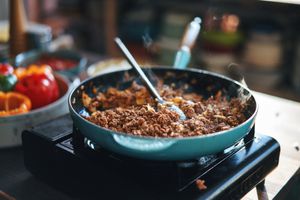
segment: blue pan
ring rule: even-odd
[[[159,67],[150,69],[144,69],[145,73],[150,77],[156,76],[162,78],[166,84],[174,83],[178,86],[188,83],[192,86],[186,90],[190,92],[196,92],[206,97],[213,95],[220,90],[229,98],[235,97],[242,98],[243,101],[246,101],[247,108],[244,114],[247,116],[247,120],[241,124],[229,130],[223,131],[201,136],[178,138],[160,138],[136,136],[110,130],[96,125],[85,119],[82,115],[89,114],[82,103],[81,96],[83,90],[92,97],[94,86],[100,91],[104,91],[109,87],[116,87],[120,89],[130,86],[131,80],[126,79],[125,73],[129,73],[132,77],[136,77],[133,71],[122,71],[99,75],[86,80],[74,89],[69,96],[68,102],[70,113],[75,125],[81,132],[85,136],[98,145],[116,153],[136,158],[154,160],[184,160],[196,158],[200,156],[214,154],[220,152],[233,145],[239,140],[250,132],[253,127],[258,108],[257,104],[252,94],[246,87],[235,81],[224,76],[203,70],[187,69],[178,69]]]

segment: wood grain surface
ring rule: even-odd
[[[288,182],[295,176],[300,166],[300,153],[299,149],[300,139],[300,103],[276,97],[260,93],[255,93],[255,97],[259,105],[258,115],[256,121],[256,132],[271,136],[279,142],[281,147],[280,159],[278,167],[267,176],[265,186],[266,190],[264,195],[259,198],[255,189],[248,193],[243,199],[251,200],[254,199],[273,199],[275,196],[280,194],[280,198],[284,198],[280,192],[284,189],[288,192],[288,188],[283,187],[289,187]]]

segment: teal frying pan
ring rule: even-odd
[[[100,91],[104,91],[110,87],[115,87],[122,89],[129,87],[135,76],[133,71],[120,71],[101,75],[85,80],[70,93],[68,102],[70,113],[75,125],[83,135],[98,145],[106,149],[119,154],[142,159],[155,160],[184,160],[196,158],[205,155],[215,154],[233,145],[243,137],[248,134],[254,125],[255,118],[257,113],[258,107],[254,97],[249,89],[237,82],[224,76],[203,70],[187,69],[177,69],[165,67],[157,67],[149,69],[144,69],[145,73],[151,78],[156,77],[163,79],[166,84],[176,83],[177,88],[185,84],[189,84],[188,92],[196,92],[207,98],[221,89],[227,98],[237,97],[246,102],[247,108],[244,114],[247,116],[247,120],[241,124],[231,129],[201,136],[178,138],[160,138],[136,136],[124,133],[114,131],[95,125],[87,120],[82,116],[90,114],[83,105],[81,98],[82,90],[91,96],[95,95],[92,92],[95,87]],[[124,73],[129,73],[129,77]],[[153,82],[158,79],[153,78]]]

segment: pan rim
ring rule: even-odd
[[[190,72],[194,72],[201,73],[214,76],[223,79],[225,79],[238,85],[242,88],[248,91],[252,98],[253,98],[255,105],[255,110],[247,120],[237,126],[234,127],[227,130],[220,131],[198,136],[178,137],[161,137],[143,136],[139,136],[133,135],[129,133],[126,133],[114,131],[104,127],[99,126],[87,120],[74,110],[71,98],[75,91],[76,92],[85,83],[104,75],[122,72],[129,71],[127,70],[123,70],[111,72],[106,73],[97,75],[98,76],[91,77],[81,82],[77,87],[73,88],[69,95],[68,99],[68,103],[70,111],[86,123],[100,129],[104,130],[109,133],[111,134],[115,134],[123,136],[131,137],[136,139],[157,140],[169,141],[170,140],[192,140],[201,138],[214,137],[218,136],[219,135],[229,133],[239,129],[249,123],[256,117],[258,110],[258,105],[256,100],[251,90],[239,82],[223,75],[205,70],[192,68],[184,69],[176,69],[168,67],[163,66],[161,67],[143,67],[143,69],[157,69],[177,71]],[[248,132],[244,134],[244,135],[248,134]]]

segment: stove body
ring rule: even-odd
[[[279,159],[280,147],[276,140],[268,136],[260,135],[254,135],[254,129],[244,138],[233,146],[218,154],[205,156],[197,159],[182,161],[153,161],[130,158],[110,152],[96,145],[91,141],[83,137],[73,125],[71,118],[67,115],[47,123],[42,124],[30,130],[24,131],[22,135],[25,165],[30,172],[44,181],[78,199],[97,199],[101,198],[118,199],[232,199],[238,199],[242,197],[253,188],[264,184],[265,177],[278,165]],[[204,180],[207,187],[205,190],[200,190],[195,182],[199,179]]]

